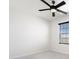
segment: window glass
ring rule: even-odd
[[[69,42],[69,22],[66,22],[58,24],[60,25],[60,43],[63,44],[68,44]]]

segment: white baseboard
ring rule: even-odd
[[[49,50],[52,52],[57,52],[63,54],[69,55],[69,53],[67,52],[63,52],[55,50]]]
[[[20,57],[27,56],[35,54],[45,52],[50,50],[46,49],[38,49],[40,50],[33,51],[25,54],[12,57],[9,57],[9,59],[15,59]]]

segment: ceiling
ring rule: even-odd
[[[68,17],[69,16],[58,12],[56,12],[56,16],[54,17],[53,18],[50,11],[38,11],[39,9],[50,8],[48,6],[39,0],[11,0],[10,6],[12,7],[10,7],[13,11],[14,9],[15,14],[17,12],[18,13],[25,14],[27,16],[32,16],[44,19],[51,21],[51,20],[64,17]],[[64,10],[64,11],[68,12],[68,3],[69,5],[68,0],[64,0],[66,3],[67,4],[59,8],[60,10]],[[60,3],[62,0],[55,0],[56,4]],[[51,1],[53,0],[44,0],[46,1],[51,4],[52,4]]]
[[[52,17],[52,15],[50,11],[49,10],[47,11],[40,11],[36,12],[40,15],[38,16],[41,17],[45,18],[45,17],[50,20],[51,20],[64,17],[68,17],[69,16],[59,12],[54,13],[57,15],[54,17]],[[67,3],[58,9],[65,11],[69,13],[68,10],[68,0],[64,0],[66,2]],[[40,0],[40,5],[39,8],[40,6],[39,10],[40,9],[48,8],[48,6],[42,2]],[[56,4],[54,5],[56,5],[62,1],[63,1],[63,0],[55,0]],[[44,0],[46,1],[52,5],[51,1],[53,0]]]

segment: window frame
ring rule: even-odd
[[[59,26],[59,44],[67,44],[68,46],[69,42],[67,43],[65,43],[61,42],[62,38],[61,37],[61,26],[60,25],[69,23],[69,21],[65,21],[67,22],[63,22],[58,24]],[[69,41],[69,36],[68,39]],[[68,29],[69,29],[69,28],[68,27]],[[68,32],[68,34],[69,34],[69,33]]]

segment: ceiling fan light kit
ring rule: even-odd
[[[48,7],[49,5],[49,8],[38,10],[41,11],[45,11],[50,10],[50,12],[51,12],[53,17],[55,17],[55,12],[58,12],[56,11],[63,13],[63,14],[67,14],[68,13],[59,9],[58,8],[66,4],[66,3],[67,2],[63,1],[56,5],[55,4],[54,6],[55,2],[54,0],[52,1],[51,1],[53,5],[48,4],[45,0],[40,0],[47,5]]]
[[[51,12],[56,12],[56,10],[55,9],[51,9]]]

